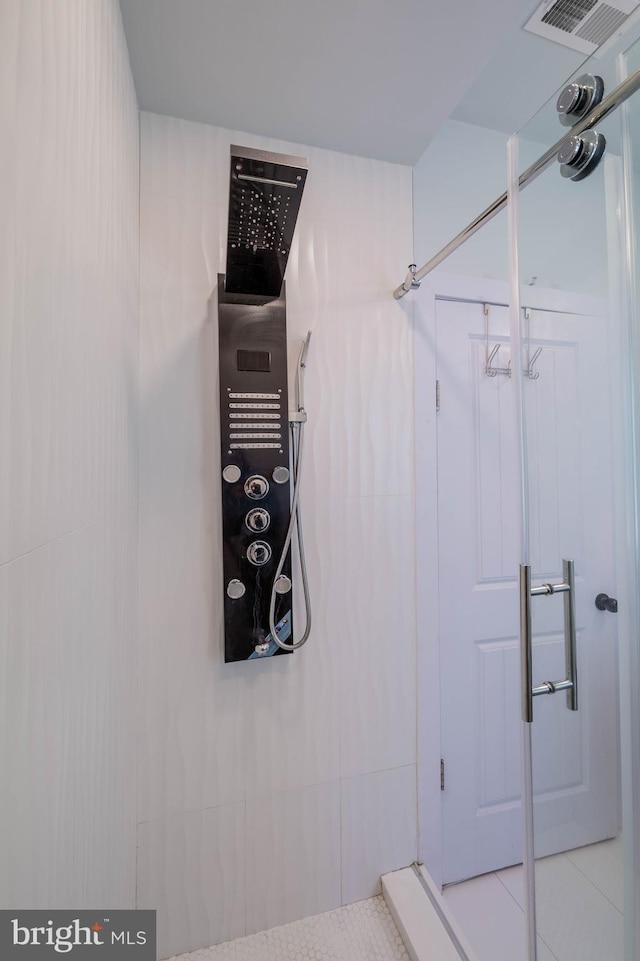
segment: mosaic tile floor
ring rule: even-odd
[[[382,896],[373,898],[264,932],[174,957],[169,961],[410,961],[400,936]]]

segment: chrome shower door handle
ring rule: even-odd
[[[526,723],[532,723],[533,719],[532,649],[531,602],[531,565],[521,564],[519,577],[520,599],[520,651],[522,720]]]
[[[520,646],[522,719],[526,723],[533,723],[533,697],[545,694],[554,694],[563,690],[567,692],[567,706],[569,710],[578,711],[577,647],[576,638],[574,560],[563,560],[563,581],[559,584],[544,584],[532,589],[530,565],[521,564],[519,581],[520,595]],[[566,677],[558,681],[546,681],[537,687],[533,687],[531,600],[532,596],[549,595],[557,593],[564,593],[564,633]]]
[[[577,645],[577,639],[575,609],[575,588],[574,561],[565,559],[563,563],[563,581],[569,585],[569,589],[564,596],[564,624],[566,676],[571,685],[567,690],[567,704],[568,710],[578,711]]]

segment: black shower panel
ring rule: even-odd
[[[292,635],[292,590],[290,550],[280,568],[291,512],[286,310],[284,277],[307,173],[306,159],[243,147],[231,146],[226,274],[218,277],[219,345],[225,635],[225,661],[266,658],[284,652],[273,640],[270,629],[270,604],[275,597],[274,626],[277,639],[287,643]]]
[[[284,544],[290,513],[289,441],[285,293],[274,299],[225,292],[223,275],[218,276],[218,293],[223,539],[225,635],[225,661],[238,661],[284,653],[271,639],[269,629],[269,608],[273,579]],[[288,557],[279,580],[275,616],[279,637],[285,642],[291,634],[291,565]]]

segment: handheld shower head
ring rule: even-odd
[[[298,367],[306,367],[306,361],[309,348],[309,344],[312,332],[313,331],[309,330],[303,342],[300,353],[298,363]]]
[[[298,411],[304,410],[304,386],[303,382],[304,378],[303,371],[306,366],[306,363],[312,331],[309,330],[302,344],[299,355],[296,372],[296,406]]]

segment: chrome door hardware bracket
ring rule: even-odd
[[[560,171],[562,176],[576,182],[584,179],[594,171],[605,153],[606,145],[606,139],[603,134],[598,134],[594,128],[579,135],[570,137],[561,147],[556,157],[561,166]]]
[[[584,117],[601,102],[604,92],[604,83],[601,77],[588,74],[583,74],[574,81],[565,86],[558,97],[556,105],[560,123],[565,126],[572,127]]]
[[[578,689],[575,610],[575,581],[573,560],[564,559],[563,564],[563,581],[557,584],[547,583],[532,588],[530,565],[520,564],[520,630],[521,664],[522,719],[526,723],[533,723],[533,697],[541,695],[567,691],[567,709],[574,711],[578,711]],[[546,681],[537,686],[533,686],[531,607],[531,597],[564,593],[564,627],[566,678],[556,681]]]
[[[599,124],[640,89],[640,69],[637,69],[597,105],[593,108],[555,143],[544,151],[518,178],[518,188],[521,190],[534,180],[553,163],[565,141],[571,137],[573,129],[579,134]],[[420,281],[431,272],[503,210],[507,207],[508,193],[506,190],[479,214],[437,253],[416,271],[414,280]],[[398,300],[404,297],[412,287],[404,282],[393,291],[393,297]]]

